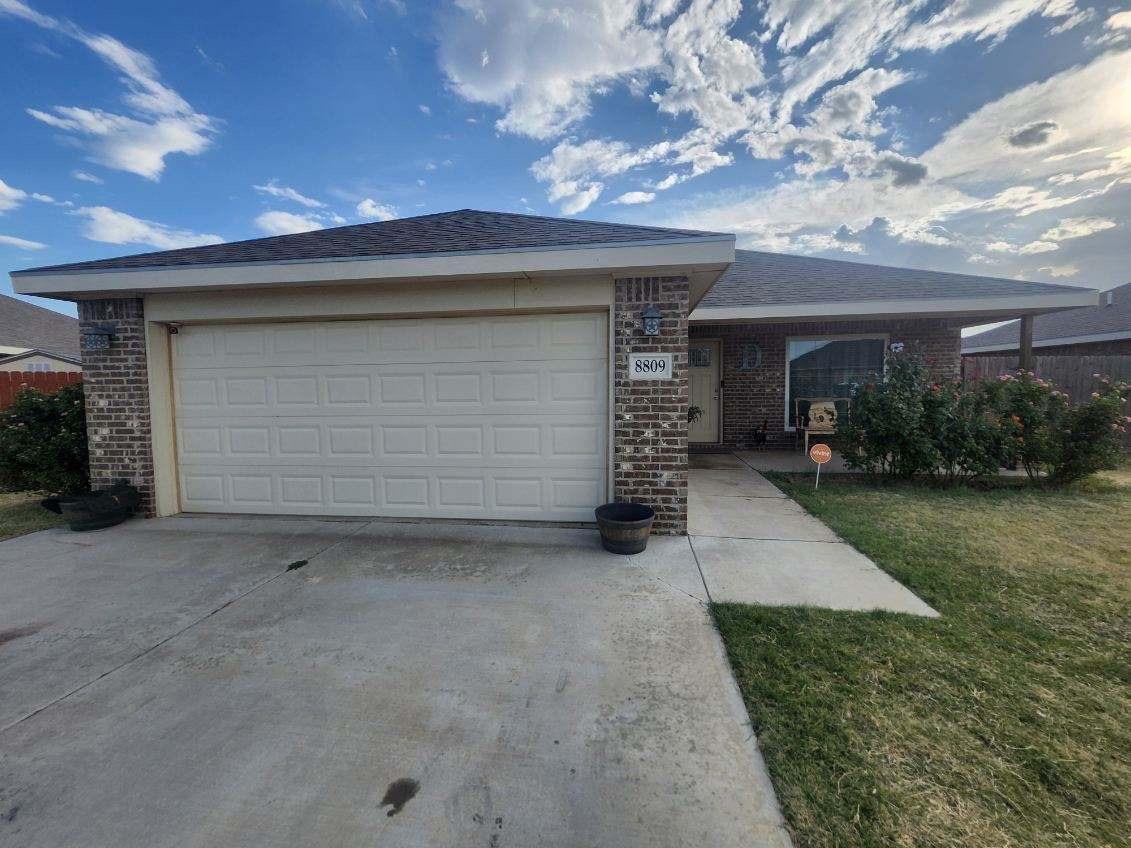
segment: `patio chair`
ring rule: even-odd
[[[795,448],[802,432],[804,433],[804,451],[808,454],[810,439],[811,435],[826,436],[835,434],[838,414],[835,400],[830,398],[797,398],[795,402],[795,419],[796,423],[795,438]]]

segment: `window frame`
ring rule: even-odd
[[[784,431],[790,433],[797,433],[797,427],[790,423],[791,413],[790,372],[791,374],[790,344],[794,341],[831,341],[872,339],[883,341],[883,352],[882,375],[886,380],[887,358],[887,353],[890,346],[890,333],[881,331],[873,332],[849,334],[822,334],[786,335],[784,365]]]

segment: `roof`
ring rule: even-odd
[[[844,317],[849,315],[936,312],[973,314],[1009,310],[1003,318],[1027,312],[1078,306],[1095,301],[1096,291],[1073,286],[1043,284],[1023,281],[746,250],[735,250],[735,263],[725,272],[699,304],[691,318],[698,321],[821,316]]]
[[[461,253],[644,243],[675,242],[708,238],[734,238],[727,234],[464,209],[455,211],[263,238],[27,269],[12,275],[199,266]]]
[[[32,348],[78,360],[80,356],[79,341],[79,322],[75,318],[31,304],[16,298],[0,295],[0,346]]]
[[[1131,282],[1101,294],[1099,305],[1078,308],[1036,317],[1033,322],[1033,341],[1036,346],[1069,345],[1131,337]],[[971,352],[1015,349],[1019,347],[1019,322],[1013,321],[1001,326],[964,338],[962,348],[964,353]]]
[[[41,356],[65,362],[76,365],[80,365],[82,361],[80,357],[66,355],[36,348],[32,348],[22,352],[14,354],[0,356],[0,365],[16,362],[34,356]]]
[[[898,298],[942,298],[984,295],[988,288],[1001,295],[1021,295],[1033,293],[1034,289],[1079,292],[1079,287],[1039,284],[1015,280],[885,266],[820,258],[744,250],[735,250],[735,262],[700,303],[700,307],[726,307],[786,303],[883,300]]]

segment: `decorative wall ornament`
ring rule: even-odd
[[[741,346],[738,369],[740,371],[752,371],[762,366],[762,351],[759,345],[753,342],[744,342]]]

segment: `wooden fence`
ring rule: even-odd
[[[1131,382],[1131,355],[1060,355],[1035,356],[1035,372],[1069,395],[1073,402],[1085,401],[1095,389],[1094,374]],[[962,362],[963,378],[968,381],[988,377],[993,378],[1016,369],[1018,360],[1017,354],[987,356],[964,356]]]
[[[12,403],[17,393],[24,387],[34,389],[47,394],[52,393],[67,385],[81,382],[82,378],[81,372],[10,372],[0,371],[0,409],[4,409]]]
[[[1094,374],[1100,374],[1113,379],[1131,382],[1131,355],[1071,355],[1059,354],[1055,355],[1035,355],[1035,372],[1068,394],[1073,403],[1088,399],[1095,388]],[[986,377],[994,378],[1017,368],[1018,357],[1015,353],[989,356],[963,356],[962,361],[963,380],[970,381]],[[1124,437],[1124,447],[1131,452],[1131,429]]]

